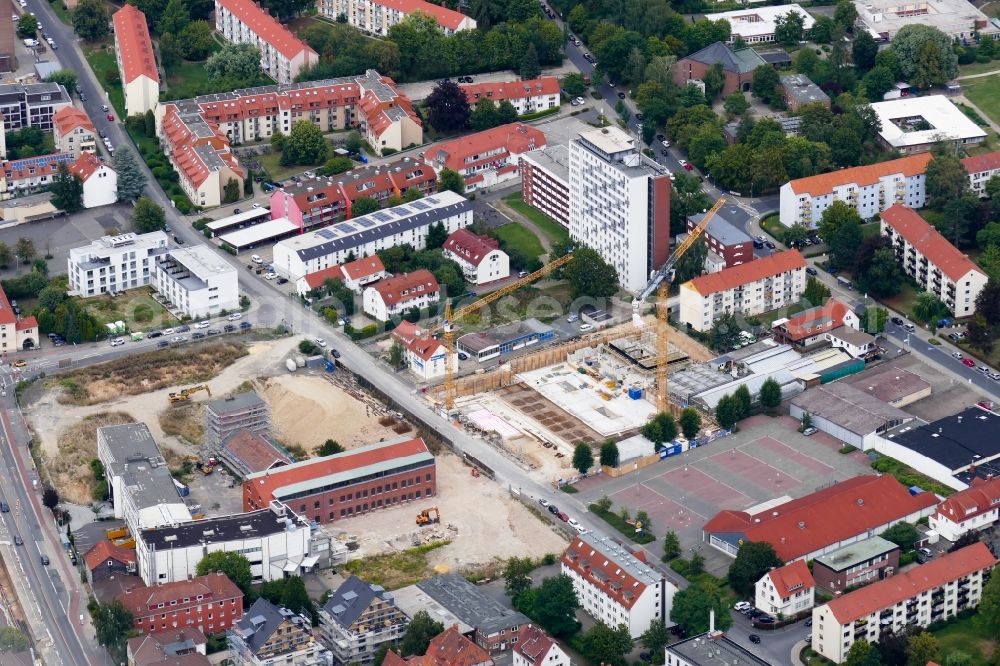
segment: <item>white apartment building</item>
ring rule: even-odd
[[[548,143],[545,134],[536,127],[519,121],[435,144],[424,153],[424,160],[439,174],[445,167],[454,170],[464,178],[466,194],[485,187],[491,187],[519,177],[519,156],[528,151],[543,147]]]
[[[969,174],[971,190],[981,198],[987,197],[986,185],[993,176],[1000,176],[1000,151],[995,151],[987,154],[964,158],[962,162]]]
[[[456,262],[462,269],[464,280],[475,285],[481,285],[508,278],[510,274],[508,255],[500,249],[498,241],[488,237],[477,235],[464,228],[457,230],[449,235],[442,248],[444,257]]]
[[[92,122],[85,112],[72,106],[64,106],[54,113],[52,117],[54,145],[58,151],[68,153],[76,159],[83,152],[96,153],[96,138],[97,133]]]
[[[37,347],[39,343],[39,330],[36,318],[32,316],[20,318],[14,312],[1,286],[0,288],[0,353],[8,353],[31,350]]]
[[[403,359],[410,372],[422,381],[427,382],[444,376],[446,372],[447,354],[447,349],[439,338],[431,336],[415,324],[404,320],[392,331],[392,339],[403,347]]]
[[[429,270],[420,269],[385,279],[365,288],[362,296],[364,312],[376,320],[384,322],[395,316],[400,316],[413,309],[423,309],[438,302],[440,298],[440,288],[437,281]]]
[[[572,666],[569,657],[556,641],[547,634],[540,628],[533,625],[524,628],[520,633],[518,642],[512,647],[513,666]]]
[[[319,557],[311,552],[311,531],[308,522],[279,502],[272,502],[269,508],[231,515],[184,522],[141,531],[136,536],[137,573],[149,586],[187,580],[195,576],[198,563],[209,553],[220,551],[240,553],[249,559],[254,582],[279,580],[290,574],[297,574],[311,570],[318,562]]]
[[[310,618],[307,614],[298,614],[287,608],[276,605],[260,596],[226,632],[231,666],[331,666],[333,662],[332,654],[315,636]]]
[[[652,621],[660,619],[670,625],[669,614],[677,587],[648,565],[642,557],[632,553],[624,546],[610,537],[591,532],[575,537],[561,557],[561,573],[571,577],[581,608],[595,619],[613,627],[622,624],[628,627],[631,638],[637,638],[648,629]]]
[[[755,607],[768,613],[773,617],[782,617],[789,618],[813,608],[815,601],[815,582],[805,560],[800,559],[786,565],[771,570],[755,583],[755,594],[754,603]]]
[[[290,84],[303,68],[316,64],[319,59],[318,54],[260,6],[251,0],[215,0],[215,14],[216,30],[229,42],[251,44],[260,50],[262,71],[277,82],[283,84]]]
[[[929,518],[929,526],[945,539],[954,542],[967,533],[987,529],[1000,520],[1000,477],[986,480],[975,478],[970,487],[947,498],[939,504],[936,511]]]
[[[564,227],[569,228],[569,159],[567,146],[559,144],[523,153],[519,158],[522,184],[522,196],[524,201],[547,215]]]
[[[69,294],[86,298],[107,293],[115,293],[151,284],[156,258],[166,253],[168,249],[168,237],[163,231],[156,231],[145,234],[126,233],[115,236],[105,236],[85,246],[71,249],[68,258]]]
[[[671,183],[668,171],[656,162],[642,155],[636,139],[616,126],[582,132],[569,142],[569,233],[573,240],[592,248],[617,270],[620,285],[631,293],[641,292],[647,285],[653,272],[661,267],[669,257],[670,243],[670,203]]]
[[[133,5],[124,4],[113,16],[115,53],[124,95],[126,115],[142,114],[149,110],[155,109],[159,100],[159,76],[145,15]]]
[[[158,292],[169,299],[168,308],[193,318],[199,318],[217,315],[223,311],[239,310],[238,274],[236,269],[218,257],[205,244],[186,248],[175,249],[157,257],[154,273],[154,283]]]
[[[942,236],[934,227],[912,210],[901,205],[897,205],[883,212],[881,219],[881,234],[889,239],[897,261],[908,275],[915,279],[923,290],[933,293],[947,306],[955,317],[971,316],[975,313],[977,296],[989,280],[984,272]]]
[[[117,203],[117,172],[113,170],[109,164],[91,152],[83,152],[68,167],[69,172],[79,177],[83,187],[82,203],[84,208],[92,208]]]
[[[458,31],[476,29],[478,23],[472,18],[443,6],[422,0],[318,0],[317,5],[320,15],[335,21],[345,16],[347,23],[366,33],[383,37],[387,36],[390,28],[414,13],[419,11],[435,19],[445,34],[452,34]]]
[[[443,191],[413,202],[386,209],[281,241],[273,246],[273,265],[277,274],[295,282],[307,275],[348,262],[350,257],[368,257],[388,248],[408,243],[418,250],[426,248],[426,239],[430,226],[441,222],[449,233],[472,224],[473,203],[462,196],[450,191]]]
[[[811,647],[823,656],[837,663],[843,662],[855,641],[863,639],[872,644],[877,643],[882,633],[890,631],[897,635],[914,627],[926,627],[932,623],[953,617],[961,610],[978,607],[986,574],[993,568],[997,561],[984,543],[979,542],[954,552],[945,554],[929,562],[844,595],[814,609]]]
[[[535,113],[559,107],[560,103],[561,90],[558,78],[554,76],[543,76],[534,79],[526,80],[483,82],[460,85],[471,107],[483,100],[492,100],[497,106],[503,101],[509,102],[519,115]]]
[[[748,316],[764,313],[796,303],[804,292],[806,283],[805,260],[797,250],[787,250],[743,264],[728,268],[716,273],[703,275],[681,285],[679,321],[699,331],[708,331],[720,315],[727,313]]]

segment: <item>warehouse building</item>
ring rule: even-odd
[[[878,399],[898,408],[905,406],[931,395],[931,387],[929,383],[914,373],[901,368],[889,367],[884,369],[863,372],[846,382],[852,386],[869,394]]]
[[[866,392],[842,382],[837,382],[814,387],[792,399],[790,407],[791,417],[801,420],[808,412],[814,427],[846,443],[863,450],[871,449],[878,435],[905,423],[912,421],[915,417],[889,404]]]
[[[480,361],[488,360],[552,339],[555,335],[554,329],[538,320],[533,318],[493,328],[486,331],[466,334],[458,338],[457,347],[459,351],[467,354],[473,359]]]

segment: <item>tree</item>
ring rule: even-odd
[[[51,486],[46,486],[43,492],[42,498],[42,502],[44,506],[53,511],[58,505],[60,501],[59,495],[55,488]]]
[[[931,79],[942,82],[955,78],[958,73],[957,56],[952,48],[952,38],[940,30],[924,23],[914,22],[903,26],[891,40],[891,49],[897,56],[901,76],[908,81],[914,82],[919,69],[923,84],[928,83]]]
[[[759,542],[749,541],[740,546],[735,560],[729,568],[728,579],[730,586],[739,594],[745,597],[753,594],[755,583],[772,568],[782,566],[783,562],[778,558],[772,545],[767,542]]]
[[[852,56],[856,67],[863,71],[869,71],[875,64],[875,59],[878,52],[878,45],[868,31],[860,31],[854,38],[852,45]]]
[[[728,351],[734,348],[740,342],[742,330],[738,319],[735,314],[727,312],[717,318],[709,332],[709,343],[711,347],[717,351]]]
[[[431,640],[437,635],[445,631],[442,623],[434,621],[426,611],[420,610],[413,616],[399,645],[400,656],[424,655]]]
[[[132,201],[140,197],[147,183],[147,177],[138,164],[132,149],[122,146],[115,153],[112,159],[112,167],[117,175],[117,193],[118,201]]]
[[[859,261],[854,272],[859,289],[878,298],[888,298],[898,293],[905,281],[905,276],[896,260],[893,251],[890,247],[881,247],[875,251],[870,261],[863,264]]]
[[[287,608],[294,613],[308,615],[314,624],[318,622],[318,617],[315,606],[306,591],[303,579],[298,575],[266,582],[264,582],[259,591],[261,597],[276,605]]]
[[[865,91],[869,101],[874,102],[882,101],[885,94],[893,88],[896,79],[887,67],[877,66],[868,71],[863,80]]]
[[[428,119],[433,128],[440,132],[453,132],[465,128],[469,121],[470,115],[470,107],[464,91],[453,81],[446,79],[435,85],[425,102],[429,112]]]
[[[914,635],[909,638],[907,649],[907,666],[925,666],[930,662],[936,662],[939,658],[940,648],[936,637],[927,631],[923,631]]]
[[[576,72],[565,75],[561,80],[561,87],[570,97],[580,96],[585,93],[587,87],[584,81],[582,74]]]
[[[17,33],[19,38],[33,38],[38,30],[38,22],[34,15],[30,14],[24,14],[21,18],[17,25]]]
[[[947,203],[969,194],[970,190],[968,173],[961,160],[953,153],[946,150],[936,151],[927,166],[925,180],[925,191],[935,209],[942,210]]]
[[[318,456],[323,457],[338,454],[344,452],[346,449],[335,440],[331,439],[327,439],[316,452]]]
[[[52,73],[45,78],[45,81],[59,84],[66,88],[67,92],[71,95],[77,90],[77,74],[74,70],[66,69],[61,69]]]
[[[858,639],[851,647],[848,652],[843,666],[867,666],[871,663],[872,655],[878,655],[876,649],[864,639]]]
[[[598,622],[580,637],[580,647],[582,655],[591,663],[601,663],[611,666],[626,666],[626,654],[632,650],[632,641],[628,627],[621,623],[617,628],[612,628],[602,622]]]
[[[936,295],[930,292],[922,292],[916,296],[916,300],[911,310],[911,314],[912,318],[919,322],[928,323],[949,315],[950,311],[947,306],[938,299]]]
[[[711,611],[715,611],[716,628],[723,631],[732,625],[732,619],[722,600],[718,590],[712,584],[704,582],[695,582],[675,594],[670,613],[670,620],[677,624],[686,637],[706,633],[709,627],[709,616]]]
[[[25,237],[19,237],[13,251],[19,262],[26,263],[36,256],[36,251],[32,239]]]
[[[844,32],[852,32],[855,22],[857,21],[858,15],[856,8],[851,0],[839,0],[836,5],[834,16],[834,23]]]
[[[20,631],[12,627],[2,627],[0,630],[0,653],[15,653],[27,651],[31,646],[29,639]]]
[[[768,379],[761,385],[760,396],[760,401],[763,408],[771,413],[781,404],[782,396],[781,388],[777,381],[773,377]]]
[[[752,408],[753,400],[750,392],[746,384],[742,384],[734,391],[733,396],[736,405],[738,409],[739,418],[746,418],[752,414]]]
[[[619,453],[617,443],[612,440],[609,440],[603,443],[600,450],[600,463],[602,466],[617,467],[619,462]]]
[[[747,101],[744,93],[739,91],[734,91],[725,98],[723,107],[726,112],[735,116],[739,116],[746,112],[750,107],[750,103]],[[810,52],[807,49],[801,53]]]
[[[157,30],[161,34],[168,34],[180,35],[191,21],[191,17],[185,0],[168,0],[162,14]]]
[[[573,467],[578,470],[581,474],[586,475],[589,470],[593,467],[594,461],[593,451],[589,445],[585,443],[580,443],[575,447],[573,459]]]
[[[38,293],[38,307],[43,310],[54,311],[61,303],[65,301],[67,297],[65,289],[55,286],[47,286]]]
[[[449,236],[447,229],[442,222],[438,222],[430,226],[427,233],[426,244],[426,249],[437,249],[443,246]]]
[[[151,199],[145,196],[141,196],[136,202],[133,211],[133,223],[135,228],[138,233],[147,233],[152,231],[163,230],[165,226],[165,214],[163,208],[158,205]]]
[[[394,340],[389,350],[389,362],[392,367],[398,370],[404,366],[405,362],[405,348],[397,341]]]
[[[465,182],[463,176],[457,172],[449,168],[443,168],[438,176],[438,192],[451,191],[461,195],[465,195]]]
[[[233,178],[229,178],[224,186],[223,191],[222,203],[225,204],[232,203],[238,200],[240,195],[240,186],[238,181]]]
[[[534,605],[534,612],[540,624],[556,638],[565,638],[571,636],[577,629],[577,621],[575,617],[575,612],[579,605],[572,581],[569,577],[564,574],[544,579],[539,589]]]
[[[210,56],[206,62],[205,67],[209,80],[214,81],[227,80],[235,84],[240,84],[253,81],[261,76],[261,51],[250,43],[226,43],[220,50]]]
[[[563,276],[569,283],[571,287],[571,297],[575,299],[582,296],[593,298],[606,298],[614,295],[618,290],[618,273],[616,269],[605,262],[603,258],[593,249],[586,247],[578,247],[574,252],[573,259],[563,268]]]
[[[534,569],[534,565],[530,557],[517,557],[516,556],[508,559],[504,567],[502,575],[505,581],[505,592],[512,601],[531,588],[532,582],[530,575],[531,571]]]
[[[982,315],[987,323],[992,326],[1000,325],[1000,283],[991,279],[980,292],[976,300],[976,312]]]
[[[75,33],[82,39],[88,41],[96,41],[109,34],[110,13],[105,4],[100,0],[80,0],[72,12],[72,22]]]
[[[753,79],[751,90],[754,96],[757,97],[767,104],[772,104],[776,99],[780,99],[781,95],[779,91],[780,85],[780,79],[776,70],[770,65],[760,65],[754,70]]]
[[[943,664],[943,666],[973,666],[975,662],[970,654],[957,650],[955,650],[948,653],[945,657]]]
[[[65,164],[60,164],[57,172],[49,189],[52,193],[52,203],[55,207],[63,210],[68,213],[75,213],[83,208],[83,186],[82,181],[78,175],[69,172]]]
[[[981,599],[974,622],[986,635],[1000,635],[1000,575],[993,575],[983,587]]]
[[[190,61],[202,61],[210,54],[215,43],[211,26],[207,21],[200,20],[190,22],[178,35],[178,42],[184,58]]]
[[[497,107],[491,98],[482,98],[475,106],[471,113],[469,122],[471,129],[478,132],[492,128],[499,125],[498,118],[499,116]]]
[[[786,46],[791,46],[795,45],[804,38],[805,29],[804,28],[805,16],[795,10],[791,10],[786,15],[776,17],[774,36],[775,41]]]
[[[967,325],[967,341],[970,346],[987,354],[992,352],[994,346],[996,334],[995,328],[990,326],[982,315],[977,313]]]
[[[164,67],[170,67],[180,63],[183,59],[183,54],[178,36],[170,33],[165,33],[160,36],[158,46],[161,62]]]
[[[701,185],[700,179],[685,171],[681,170],[675,174],[671,184],[670,211],[671,223],[670,230],[672,235],[685,232],[688,218],[705,210],[711,206],[707,195]],[[699,265],[703,267],[704,257]]]
[[[663,544],[663,561],[670,561],[675,559],[681,555],[681,549],[679,539],[677,535],[674,531],[669,531],[664,535]]]
[[[0,241],[0,268],[6,269],[14,260],[14,255],[8,244],[4,241]]]
[[[641,433],[643,436],[654,444],[656,451],[662,449],[666,443],[673,441],[677,437],[678,431],[676,423],[672,415],[667,412],[659,412],[649,421],[642,426]]]
[[[541,70],[537,51],[533,42],[529,42],[521,59],[519,76],[523,80],[529,80],[537,78],[540,74]]]
[[[87,606],[92,619],[99,645],[106,646],[119,663],[125,661],[125,642],[131,635],[134,623],[133,615],[117,599],[109,604],[99,604],[93,599]]]
[[[901,521],[884,530],[879,536],[898,545],[904,552],[912,549],[914,544],[920,537],[920,533],[912,524]]]
[[[654,655],[662,655],[667,644],[672,641],[672,635],[661,618],[652,620],[648,629],[641,635],[639,639],[642,645]]]
[[[218,572],[224,573],[246,595],[252,594],[252,574],[250,562],[245,556],[237,552],[225,551],[214,551],[204,556],[198,563],[196,569],[196,576],[203,576]]]
[[[863,240],[863,234],[860,224],[855,220],[849,219],[839,228],[828,243],[830,247],[830,263],[837,268],[844,269],[850,269],[854,267],[857,254]]]
[[[329,152],[329,145],[325,139],[321,127],[307,120],[300,120],[294,124],[282,150],[280,163],[285,166],[296,165],[317,165],[325,162]]]
[[[370,197],[360,197],[351,203],[350,209],[352,219],[378,211],[380,209],[380,205],[378,201]]]
[[[716,405],[715,416],[721,427],[727,430],[731,430],[739,419],[739,409],[734,399],[731,395],[724,395]]]
[[[829,288],[821,282],[815,278],[811,276],[807,278],[806,287],[803,293],[801,300],[810,306],[822,306],[831,295]]]
[[[701,414],[694,408],[688,407],[682,410],[679,420],[680,427],[685,438],[689,440],[696,438],[701,426]]]

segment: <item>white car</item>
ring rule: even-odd
[[[170,342],[175,343],[180,343],[186,341],[186,337],[184,336],[175,336],[171,338]]]
[[[233,314],[228,315],[227,320],[231,321],[235,321],[241,319],[242,317],[242,313],[233,313]]]
[[[953,352],[952,355],[955,359],[961,360],[963,358],[963,354],[959,352]]]
[[[547,508],[550,504],[548,500],[544,498],[539,498],[538,501],[541,506]]]
[[[575,519],[571,518],[567,521],[568,525],[569,525],[575,529],[580,529],[578,528],[582,527],[579,522]]]
[[[257,209],[261,208],[261,204],[257,203],[253,203],[255,204],[252,204],[252,208]]]
[[[26,0],[19,0],[19,3],[22,8],[26,7],[27,5]]]
[[[670,144],[668,140],[664,140],[661,142],[664,148],[669,148],[670,146]]]
[[[272,280],[276,278],[277,277],[276,273],[272,272],[267,272],[263,277],[267,280]]]
[[[167,328],[162,331],[163,336],[170,335],[171,335],[175,333],[175,329],[173,328]]]
[[[202,321],[193,325],[193,328],[197,329],[201,329],[208,328],[210,324],[209,323],[208,321]]]
[[[687,161],[683,159],[679,159],[678,162],[680,166],[685,167],[688,163]]]
[[[111,341],[111,346],[114,347],[118,346],[123,345],[125,344],[125,340],[122,338],[117,338],[112,340]]]
[[[259,255],[253,254],[251,257],[251,261],[254,263],[258,264],[262,264],[263,263],[263,259]]]
[[[326,341],[322,338],[316,338],[314,341],[317,346],[321,347],[326,347]]]

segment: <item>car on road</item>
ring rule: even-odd
[[[752,607],[750,603],[746,601],[740,601],[733,605],[733,609],[741,612]]]
[[[108,112],[109,111],[109,107],[105,104],[102,104],[101,106],[101,110],[104,112]]]
[[[618,98],[622,100],[626,99],[626,94],[623,92],[619,91],[617,94]]]
[[[179,335],[171,338],[170,342],[173,343],[181,343],[186,341],[188,339],[184,336]]]
[[[169,341],[165,340],[162,340],[157,343],[157,347],[160,348],[164,348],[169,346]]]
[[[232,324],[226,324],[223,328],[224,332],[228,333],[236,331],[236,326]]]
[[[989,375],[988,374],[992,371],[989,367],[984,365],[980,365],[977,369],[982,373]]]
[[[253,254],[251,257],[251,261],[256,264],[261,265],[259,264],[263,264],[263,258],[257,254]]]
[[[16,535],[15,534],[14,540],[14,544],[17,546],[21,546],[23,545],[23,541],[20,536]]]
[[[750,634],[748,637],[751,643],[756,644],[760,644],[761,642],[761,638],[759,635],[755,634]]]
[[[663,139],[662,141],[661,139],[661,143],[665,149],[670,147],[670,144],[668,140]]]
[[[902,326],[904,324],[904,320],[897,316],[895,316],[890,318],[891,323],[898,326]]]
[[[538,498],[538,503],[543,507],[548,507],[550,503],[547,499],[543,498]]]
[[[914,324],[910,323],[905,323],[903,326],[905,330],[906,330],[911,333],[915,332],[915,328]]]
[[[567,317],[567,322],[570,323],[574,323],[579,320],[579,316],[575,314],[572,314]]]
[[[242,313],[233,313],[233,314],[228,315],[227,320],[231,321],[235,321],[241,319],[242,317]]]
[[[112,113],[108,113],[107,116],[108,121],[109,121],[113,122],[115,119],[113,114]]]
[[[686,161],[687,160],[679,159],[678,162],[685,170],[689,171],[693,170],[693,165]]]
[[[818,429],[814,427],[807,427],[801,432],[805,436],[810,436],[818,432]]]
[[[81,101],[85,102],[87,99],[87,98],[84,92],[82,91],[79,92],[79,97]]]
[[[560,513],[560,512],[559,508],[555,505],[553,504],[549,504],[547,508],[549,512],[556,515]]]
[[[125,344],[125,340],[122,338],[116,338],[111,340],[110,345],[113,347],[120,346]]]
[[[50,562],[49,558],[45,555],[41,555],[40,558],[41,563],[45,566],[49,566]]]
[[[272,271],[268,271],[270,272],[265,273],[263,277],[267,280],[273,280],[277,278],[277,274]]]
[[[817,276],[818,274],[818,270],[813,267],[807,267],[805,272],[809,275],[813,276]]]
[[[207,321],[202,321],[197,323],[192,326],[196,329],[201,329],[208,328],[209,326],[209,322]]]
[[[159,337],[160,337],[164,334],[160,331],[150,331],[146,336],[147,339],[151,339]]]
[[[771,624],[775,623],[775,619],[767,615],[763,615],[755,618],[756,622],[763,624]]]
[[[12,363],[13,367],[18,368],[22,368],[28,365],[28,363],[22,359],[15,361]]]
[[[177,332],[180,333],[185,333],[190,331],[191,330],[191,326],[187,325],[182,325],[181,327],[177,328]]]
[[[963,355],[961,352],[953,352],[951,357],[957,358],[955,359],[961,360],[965,357]]]
[[[648,663],[652,663],[652,653],[649,651],[644,651],[639,654],[640,661],[641,660]]]
[[[988,375],[989,378],[995,381],[1000,381],[1000,372],[993,372],[989,374]]]
[[[210,329],[206,332],[208,336],[221,335],[221,331],[217,329]]]
[[[766,241],[765,243],[766,247],[767,247],[772,250],[776,249],[776,246],[774,242],[770,241]]]
[[[244,330],[249,329],[253,326],[252,325],[251,322],[250,322],[245,321],[240,323],[239,327]]]
[[[9,505],[5,502],[0,502],[0,512],[4,513],[8,513],[10,509],[9,510]]]
[[[976,364],[975,363],[972,359],[968,358],[963,358],[961,362],[964,365],[971,368],[974,368]]]
[[[803,626],[810,627],[812,626],[812,618],[810,617],[811,618],[807,618]]]
[[[341,358],[341,354],[338,350],[334,348],[333,350],[332,348],[330,353],[335,359],[339,359]]]
[[[162,331],[163,336],[164,335],[171,335],[175,333],[175,329],[173,328],[167,328]]]
[[[574,518],[570,518],[567,522],[572,527],[577,528],[581,527],[580,523],[575,519]]]
[[[279,277],[277,280],[277,284],[282,285],[286,284],[290,281],[287,278],[283,277]]]
[[[198,339],[203,339],[206,337],[205,333],[199,332],[194,332],[191,336],[193,340]]]
[[[326,341],[322,338],[314,338],[314,343],[320,347],[326,347]]]
[[[555,515],[563,522],[567,522],[569,521],[569,517],[566,513],[562,512],[559,512]]]

